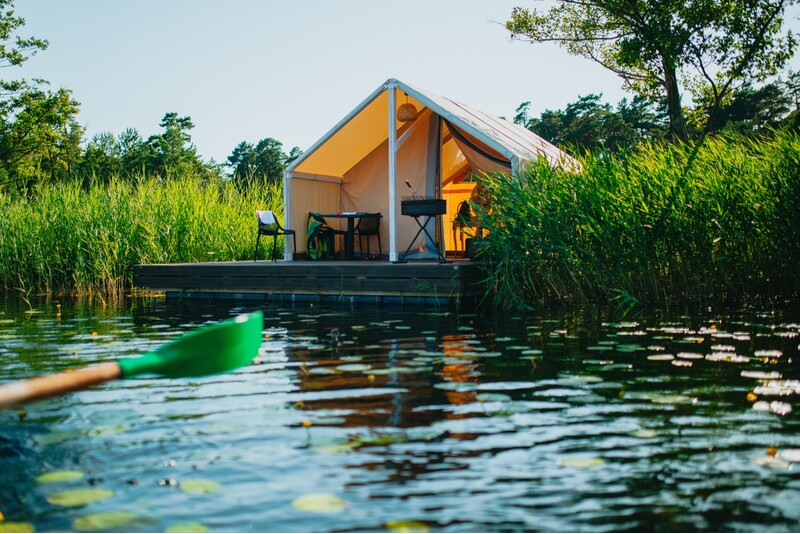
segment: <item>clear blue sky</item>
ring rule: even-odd
[[[515,5],[543,7],[548,3],[531,0],[410,0],[398,3],[375,0],[141,0],[124,2],[115,0],[16,0],[16,12],[27,20],[22,33],[48,39],[51,47],[29,60],[19,74],[27,78],[42,77],[56,87],[69,88],[82,106],[78,121],[87,128],[87,138],[104,131],[116,134],[132,126],[145,138],[159,131],[158,123],[167,111],[193,118],[192,139],[203,159],[224,162],[238,143],[272,137],[282,141],[287,152],[293,145],[305,150],[384,81],[392,77],[500,116],[512,117],[518,104],[531,100],[533,115],[548,109],[559,109],[583,95],[600,92],[613,105],[624,96],[618,78],[587,60],[571,57],[555,46],[512,42],[502,25]]]

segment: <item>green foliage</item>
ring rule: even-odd
[[[196,147],[192,144],[189,132],[194,126],[190,117],[178,117],[178,113],[170,112],[166,114],[159,125],[164,129],[163,133],[151,136],[146,143],[151,150],[152,158],[148,171],[158,176],[165,177],[172,175],[182,175],[188,173],[192,174],[204,171],[204,167],[197,153]]]
[[[132,182],[113,178],[106,183],[95,183],[87,189],[77,180],[37,186],[31,198],[0,194],[0,267],[0,285],[6,288],[50,292],[89,291],[98,290],[112,294],[131,287],[133,266],[140,263],[223,261],[252,259],[255,236],[254,211],[258,209],[283,210],[283,199],[280,185],[241,193],[228,180],[209,180],[183,174],[170,180],[147,178]]]
[[[547,110],[538,117],[529,117],[530,102],[525,102],[517,108],[514,122],[527,128],[553,143],[577,154],[605,151],[616,152],[635,146],[642,142],[659,140],[666,137],[666,129],[656,112],[643,98],[637,95],[631,102],[624,98],[618,105],[617,110],[613,110],[609,104],[600,102],[601,95],[592,94],[579,98],[576,102],[568,104],[564,110]]]
[[[0,189],[15,189],[24,191],[32,181],[54,178],[68,172],[79,156],[82,131],[75,120],[78,110],[78,104],[72,97],[70,91],[63,89],[52,91],[47,88],[47,83],[41,80],[32,81],[9,79],[4,77],[0,82]],[[19,67],[30,57],[48,46],[47,41],[33,37],[21,37],[17,32],[25,23],[24,19],[14,15],[13,4],[10,0],[0,0],[0,67]]]
[[[216,177],[220,174],[215,167],[202,161],[191,141],[189,130],[194,127],[190,117],[180,117],[175,112],[166,113],[160,124],[163,129],[162,133],[150,136],[145,142],[135,129],[129,128],[116,137],[111,133],[106,132],[96,135],[88,144],[79,162],[75,176],[79,177],[87,184],[99,181],[103,182],[116,177],[131,179],[147,176],[155,176],[166,178],[189,175]]]
[[[794,53],[796,41],[792,32],[782,33],[784,11],[797,0],[670,0],[662,1],[638,0],[588,0],[580,2],[561,0],[545,12],[515,7],[505,27],[515,37],[537,42],[556,42],[572,54],[593,60],[620,76],[625,86],[645,97],[663,102],[668,113],[672,135],[685,140],[688,134],[681,105],[681,88],[688,89],[697,97],[704,95],[712,104],[709,116],[735,85],[764,79],[777,73]]]
[[[16,34],[17,30],[25,25],[25,19],[14,15],[12,0],[0,0],[0,43],[4,43],[0,47],[0,67],[15,66],[20,66],[30,57],[39,51],[47,48],[49,43],[45,40],[34,37],[22,37]],[[7,86],[2,89],[8,90]]]
[[[789,85],[779,80],[757,88],[746,86],[733,93],[728,101],[722,104],[717,112],[710,120],[709,131],[718,131],[726,129],[745,134],[758,133],[782,127],[789,115],[796,107]],[[704,122],[707,117],[702,117],[700,123]],[[701,104],[701,108],[710,106]]]
[[[80,157],[80,144],[83,129],[74,121],[78,111],[78,103],[73,100],[69,91],[62,89],[54,92],[25,84],[19,93],[0,100],[0,183],[10,188],[25,189],[29,181],[56,179],[67,173]]]
[[[590,302],[624,298],[624,302],[716,301],[796,295],[800,289],[800,277],[796,268],[800,258],[800,135],[780,131],[771,140],[761,141],[729,135],[712,138],[702,145],[688,174],[683,174],[694,147],[689,145],[646,144],[629,154],[584,157],[582,173],[570,174],[542,164],[516,178],[500,175],[485,176],[482,181],[494,199],[489,213],[475,205],[482,226],[489,231],[480,248],[486,263],[491,295],[501,305],[528,305],[546,302]]]
[[[564,110],[546,110],[538,117],[529,116],[530,102],[524,102],[517,108],[514,122],[523,126],[576,155],[592,152],[598,154],[609,152],[616,153],[631,149],[642,143],[667,140],[668,136],[663,110],[656,109],[638,94],[630,102],[624,98],[615,110],[607,103],[600,103],[601,95],[591,94],[567,105]],[[727,131],[750,135],[768,136],[777,129],[792,128],[796,121],[796,111],[800,103],[800,73],[789,72],[788,80],[779,79],[756,88],[748,85],[733,91],[719,107],[713,117],[707,117],[707,111],[712,102],[699,102],[697,106],[688,110],[690,136],[694,139],[702,138],[705,131],[714,132]]]
[[[272,138],[265,138],[258,142],[255,146],[250,143],[243,141],[236,146],[228,158],[227,165],[232,168],[232,176],[235,182],[242,188],[246,188],[271,182],[280,182],[283,178],[283,173],[288,164],[302,153],[296,146],[287,155],[283,151],[283,146],[281,142]]]

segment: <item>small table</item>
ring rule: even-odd
[[[354,259],[354,239],[355,219],[359,219],[367,213],[365,212],[340,212],[336,213],[329,213],[321,214],[322,217],[326,218],[347,219],[347,228],[344,234],[344,255],[345,259],[350,260]]]

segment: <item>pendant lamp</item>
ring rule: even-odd
[[[408,96],[405,92],[406,102],[400,106],[397,110],[397,120],[404,122],[413,121],[416,117],[418,112],[416,108],[413,104],[408,102]]]

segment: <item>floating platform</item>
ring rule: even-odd
[[[473,303],[484,294],[482,282],[483,276],[478,262],[457,259],[444,263],[432,261],[410,261],[402,264],[383,261],[252,261],[137,265],[134,269],[134,287],[166,293],[168,298],[260,299],[283,301],[306,300],[329,301],[357,301],[394,303],[431,302],[437,305]]]

